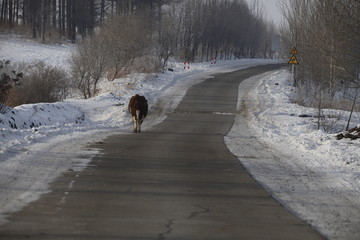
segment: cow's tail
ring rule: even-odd
[[[136,111],[136,132],[140,133],[141,131],[141,122],[140,115],[140,111],[138,108]]]

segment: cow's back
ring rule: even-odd
[[[130,111],[133,116],[136,115],[136,110],[139,110],[141,115],[142,115],[142,118],[144,118],[147,116],[148,108],[148,104],[146,98],[137,94],[136,95],[131,97],[128,107],[129,113]]]

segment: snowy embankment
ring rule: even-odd
[[[16,107],[5,114],[0,114],[0,224],[5,220],[7,215],[19,209],[48,191],[50,183],[63,172],[70,170],[79,171],[88,165],[92,155],[96,154],[96,149],[84,149],[87,144],[101,141],[107,136],[118,133],[129,134],[132,130],[130,117],[127,112],[127,104],[130,97],[136,93],[143,95],[149,100],[150,105],[149,114],[143,126],[145,130],[166,118],[166,113],[172,111],[182,99],[189,87],[204,80],[211,74],[275,62],[270,60],[253,60],[219,61],[215,66],[208,63],[191,64],[190,69],[184,69],[184,64],[175,62],[168,66],[174,70],[155,74],[132,74],[124,78],[112,81],[102,80],[99,85],[100,91],[97,97],[89,99],[68,99],[64,102],[52,103],[29,104]],[[71,45],[43,45],[18,38],[9,38],[2,36],[0,40],[0,59],[8,59],[14,62],[42,60],[49,64],[69,69],[67,59],[73,48]]]
[[[317,118],[303,118],[298,115],[317,116],[317,109],[305,108],[291,102],[289,98],[293,91],[291,76],[287,70],[275,71],[270,75],[252,78],[246,81],[251,82],[257,81],[256,85],[251,87],[250,91],[239,99],[238,109],[243,111],[236,117],[234,126],[225,139],[230,150],[238,156],[240,160],[252,175],[278,200],[295,214],[310,224],[330,239],[360,239],[360,140],[353,141],[345,139],[340,141],[336,140],[336,134],[329,134],[317,129]],[[261,148],[262,151],[247,153],[239,151],[240,147],[244,140],[239,137],[244,129],[241,119],[246,117],[251,136],[255,136],[260,145],[255,147]],[[326,124],[341,125],[343,130],[350,112],[331,110],[324,110],[324,115],[337,116],[338,120],[332,120]],[[360,114],[356,113],[352,120],[351,127],[360,124]],[[269,154],[263,155],[264,150]],[[253,141],[250,137],[247,141]]]

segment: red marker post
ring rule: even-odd
[[[190,62],[184,62],[184,70],[189,69],[190,69]]]
[[[216,64],[216,57],[209,59],[211,60],[211,64]]]

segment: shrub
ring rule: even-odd
[[[52,102],[63,101],[67,95],[70,85],[69,79],[65,71],[61,68],[47,65],[42,61],[34,62],[27,67],[22,83],[16,90],[13,97],[21,104],[33,103],[46,102]]]
[[[150,31],[150,27],[146,17],[140,16],[127,15],[125,16],[114,16],[108,19],[104,24],[100,32],[93,35],[78,45],[75,51],[70,58],[71,71],[74,87],[78,88],[86,99],[95,95],[97,91],[97,85],[102,77],[107,77],[110,81],[136,70],[150,72],[154,69],[158,68],[159,64],[151,59],[146,60],[140,56],[146,56],[150,49],[151,44]]]
[[[77,46],[76,51],[73,52],[70,58],[71,70],[71,75],[74,82],[73,83],[74,87],[78,88],[81,92],[85,98],[89,98],[95,95],[97,89],[97,85],[99,81],[104,75],[106,71],[107,63],[107,45],[100,36],[94,36],[94,37],[87,39],[82,43]]]
[[[12,89],[16,86],[20,85],[20,80],[23,76],[24,75],[20,72],[15,71],[9,60],[0,60],[0,113],[4,113],[6,112],[8,108],[5,104],[9,94]]]

